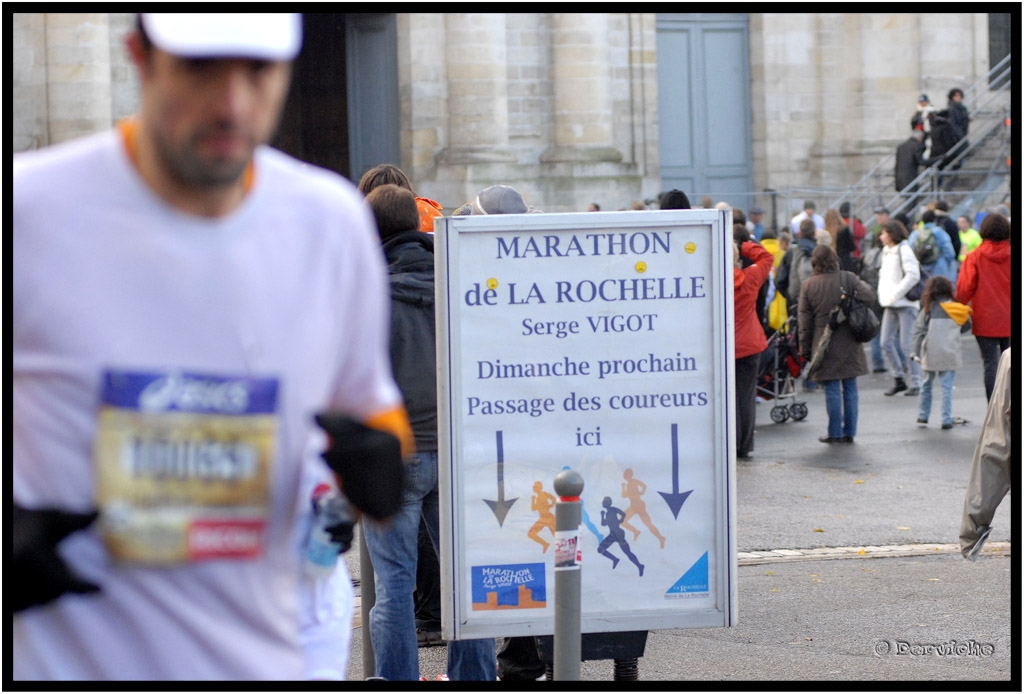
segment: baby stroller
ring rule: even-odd
[[[797,394],[796,383],[807,360],[800,356],[796,334],[789,332],[789,320],[768,338],[768,347],[762,354],[756,392],[757,396],[766,401],[771,400],[776,401],[770,412],[773,423],[782,423],[791,418],[795,421],[803,420],[808,414],[806,403],[796,401]],[[787,406],[786,400],[791,400]]]

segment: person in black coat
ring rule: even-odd
[[[391,680],[417,680],[419,668],[413,592],[418,557],[417,546],[421,519],[425,521],[436,553],[439,545],[438,430],[436,367],[434,237],[419,230],[420,218],[413,191],[390,183],[372,189],[365,197],[376,221],[388,267],[391,293],[391,323],[390,346],[392,369],[403,396],[403,400],[415,438],[416,454],[407,462],[402,507],[387,524],[363,523],[363,533],[375,575],[376,600],[368,627],[375,654],[375,675]],[[494,638],[457,640],[448,643],[448,676],[453,680],[494,681],[497,676]]]
[[[906,190],[918,175],[921,166],[929,166],[940,158],[925,158],[925,150],[924,133],[919,126],[913,130],[910,137],[899,146],[896,151],[894,175],[895,181],[895,189],[900,192],[905,192],[910,198],[910,210],[914,206],[916,197],[914,193],[917,187]]]

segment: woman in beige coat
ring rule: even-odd
[[[817,348],[825,350],[808,376],[824,387],[827,413],[829,417],[828,434],[818,440],[824,443],[852,443],[856,432],[858,416],[858,394],[856,378],[869,372],[862,342],[856,341],[845,321],[832,330],[826,344],[821,343],[832,309],[839,303],[842,289],[855,292],[856,297],[869,304],[874,303],[875,293],[872,287],[851,272],[840,271],[838,257],[830,246],[818,244],[811,256],[812,275],[802,284],[799,301],[799,340],[801,353],[810,360]]]

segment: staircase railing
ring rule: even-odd
[[[954,159],[934,165],[923,171],[901,191],[894,190],[895,151],[886,155],[854,184],[842,190],[829,206],[837,207],[843,202],[850,203],[852,214],[865,219],[873,213],[874,207],[885,206],[894,214],[900,211],[909,211],[922,194],[940,192],[943,181],[954,175],[965,175],[966,171],[953,171],[971,155],[977,152],[1000,127],[1004,127],[1009,107],[1004,96],[1012,86],[1012,55],[1008,55],[964,92],[964,102],[972,116],[969,144],[958,153]],[[1009,143],[1003,142],[999,156],[988,169],[993,174],[1005,160],[1005,153]]]

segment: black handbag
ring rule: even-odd
[[[912,301],[920,300],[924,293],[925,286],[931,275],[922,266],[920,269],[920,277],[916,285],[906,292],[905,298]]]
[[[880,329],[880,322],[877,316],[870,306],[856,296],[856,276],[852,276],[854,285],[849,291],[841,284],[841,295],[839,307],[855,340],[862,343],[871,341],[878,333]],[[841,280],[850,277],[852,273],[844,271]]]

